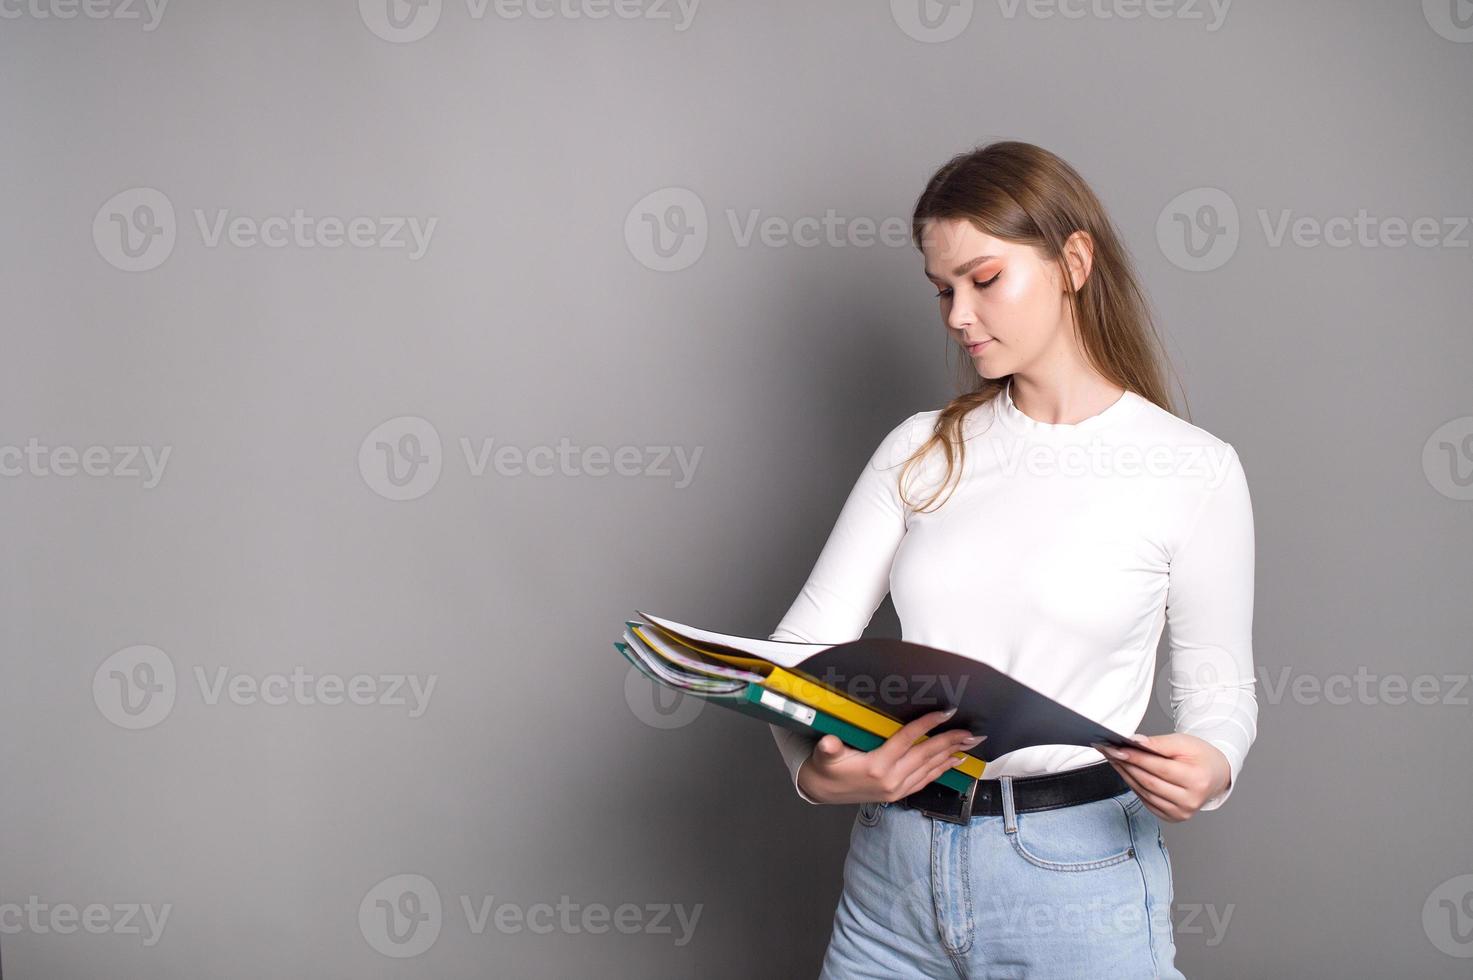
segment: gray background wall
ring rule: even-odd
[[[722,977],[814,975],[825,945],[853,810],[798,802],[767,732],[740,718],[655,701],[610,647],[634,607],[734,632],[769,633],[801,585],[863,460],[889,426],[952,392],[945,341],[914,250],[872,239],[865,223],[903,222],[928,173],[954,152],[993,138],[1024,138],[1056,150],[1092,181],[1136,254],[1199,424],[1239,447],[1254,498],[1259,548],[1256,636],[1262,730],[1230,804],[1165,830],[1174,861],[1180,962],[1190,977],[1460,977],[1473,970],[1469,646],[1473,444],[1470,129],[1473,35],[1446,0],[1152,7],[953,3],[927,28],[915,3],[703,2],[692,11],[638,0],[618,12],[579,0],[548,19],[472,3],[174,3],[157,8],[31,0],[0,18],[3,357],[0,361],[3,682],[0,686],[0,945],[7,977]],[[479,454],[485,446],[578,450],[541,477]],[[380,900],[415,920],[391,937]],[[423,249],[393,225],[430,230]],[[293,670],[329,686],[291,688]],[[887,604],[871,629],[897,629]],[[1166,730],[1159,704],[1142,730]]]

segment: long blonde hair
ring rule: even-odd
[[[1064,160],[1043,148],[1021,141],[998,141],[957,155],[936,170],[914,205],[912,239],[919,250],[928,221],[964,219],[985,234],[1014,243],[1034,246],[1068,278],[1063,255],[1064,244],[1075,231],[1087,232],[1093,244],[1091,271],[1080,290],[1065,289],[1087,362],[1105,379],[1173,412],[1164,377],[1165,351],[1155,327],[1148,299],[1138,283],[1130,257],[1100,201],[1082,177]],[[946,455],[945,479],[924,504],[929,505],[965,462],[965,445],[961,427],[967,414],[998,396],[1011,376],[983,379],[969,362],[962,369],[972,376],[973,386],[952,399],[939,413],[931,436],[907,459],[900,475],[902,502],[911,507],[904,490],[905,474],[939,444]]]

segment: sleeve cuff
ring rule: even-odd
[[[807,760],[802,761],[793,774],[793,786],[798,797],[809,804],[820,805],[819,802],[808,797],[803,792],[799,786],[798,781],[798,776]]]
[[[1229,786],[1217,795],[1210,798],[1198,809],[1201,811],[1215,810],[1222,806],[1231,795],[1239,780],[1239,776],[1244,760],[1237,747],[1225,741],[1210,739],[1207,741],[1221,751],[1228,760],[1230,775]]]
[[[810,804],[819,805],[819,801],[807,797],[798,786],[798,776],[803,764],[808,760],[818,739],[812,735],[804,735],[776,724],[768,723],[790,776],[793,788],[799,798]]]

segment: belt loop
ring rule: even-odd
[[[1017,821],[1013,794],[1012,777],[1004,774],[999,780],[1003,808],[1004,824],[1004,831],[1008,834],[1013,834],[1017,832]]]

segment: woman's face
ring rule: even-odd
[[[997,378],[1042,367],[1056,358],[1071,359],[1072,321],[1062,279],[1056,267],[1031,246],[1014,244],[985,234],[964,219],[927,220],[922,245],[926,277],[937,287],[942,320],[952,337],[965,349],[981,377]]]

